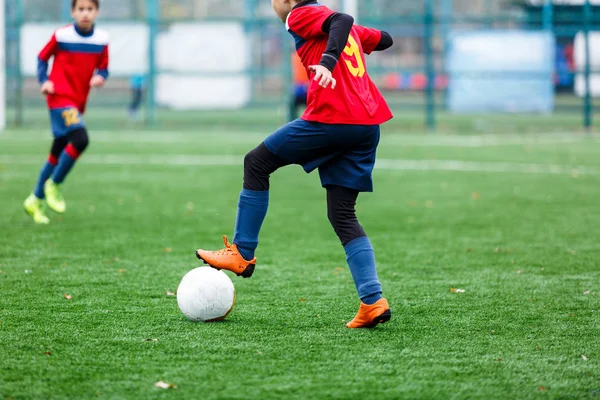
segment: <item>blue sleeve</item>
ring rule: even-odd
[[[97,71],[97,74],[101,76],[106,80],[109,76],[109,72],[108,69],[102,69]]]
[[[49,80],[48,73],[47,75],[48,67],[48,62],[43,60],[40,58],[38,58],[37,75],[38,81],[41,85],[42,84]]]

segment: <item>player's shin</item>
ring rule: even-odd
[[[348,264],[360,298],[362,302],[368,305],[376,303],[382,296],[382,289],[377,275],[374,251],[368,237],[364,236],[353,240],[344,246],[346,252]]]
[[[359,192],[355,190],[344,187],[332,185],[327,187],[328,218],[345,249],[348,264],[356,286],[361,301],[367,305],[376,303],[382,296],[381,285],[377,276],[374,252],[371,244],[364,230],[358,221],[355,211],[356,202]]]
[[[39,199],[44,199],[45,197],[44,185],[47,180],[51,177],[58,163],[57,157],[50,155],[48,159],[41,169],[38,180],[33,193]]]
[[[260,230],[267,213],[269,201],[270,175],[286,163],[269,150],[264,143],[262,143],[247,154],[244,160],[244,186],[239,198],[235,230],[233,242],[237,247],[244,260],[252,260],[258,244],[258,239]]]
[[[53,177],[53,181],[57,184],[63,183],[65,179],[75,164],[77,160],[87,147],[89,143],[88,135],[84,127],[74,131],[69,135],[72,142],[68,144],[60,157],[58,166],[55,171]]]
[[[240,253],[245,260],[252,260],[256,249],[258,245],[258,239],[260,230],[267,213],[269,200],[269,191],[255,191],[244,189],[240,192],[233,243],[236,244]]]

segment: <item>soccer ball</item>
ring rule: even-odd
[[[178,305],[182,313],[190,320],[196,322],[202,321],[206,322],[210,322],[222,320],[230,313],[234,306],[236,297],[234,285],[231,280],[224,272],[208,267],[201,267],[189,271],[182,279],[177,290],[177,299]]]

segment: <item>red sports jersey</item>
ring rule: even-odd
[[[73,24],[57,30],[39,55],[38,78],[42,84],[47,78],[54,83],[55,93],[47,96],[47,103],[50,109],[72,106],[77,107],[80,113],[84,113],[86,104],[90,89],[90,80],[96,72],[106,78],[108,74],[109,55],[108,50],[109,35],[103,30],[95,29],[88,34],[79,32]],[[51,57],[55,57],[49,78],[46,74],[47,64]]]
[[[381,31],[354,25],[350,33],[347,44],[333,72],[333,77],[338,82],[335,89],[321,87],[314,79],[314,73],[308,72],[311,78],[308,93],[307,108],[301,119],[331,124],[374,125],[383,123],[394,117],[381,94],[367,73],[364,54],[370,54],[376,47],[381,39]],[[297,51],[305,68],[312,65],[318,65],[327,46],[328,35],[322,31],[323,24],[334,12],[327,7],[315,2],[293,9],[287,18],[286,28],[295,39]]]

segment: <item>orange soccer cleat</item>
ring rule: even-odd
[[[239,252],[237,246],[228,242],[227,236],[223,236],[225,247],[224,249],[216,251],[208,251],[200,249],[196,251],[196,256],[210,266],[218,270],[225,269],[245,278],[251,277],[254,271],[256,262],[256,257],[249,261],[245,260]]]
[[[384,297],[372,305],[368,305],[361,302],[360,308],[355,318],[346,325],[349,328],[373,328],[379,324],[389,321],[391,317],[391,313],[388,302]]]

